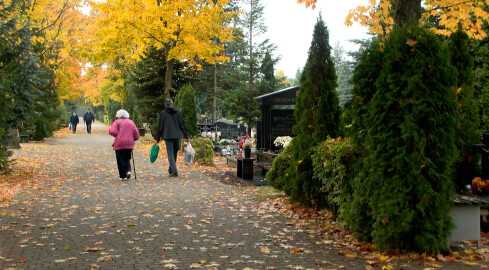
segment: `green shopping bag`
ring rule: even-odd
[[[154,163],[158,156],[159,151],[159,147],[158,144],[155,143],[152,147],[151,149],[150,156],[150,162],[153,163]]]

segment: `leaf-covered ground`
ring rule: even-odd
[[[255,187],[224,173],[235,169],[225,166],[225,159],[216,157],[216,166],[184,165],[180,158],[178,165],[181,175],[177,178],[168,178],[165,150],[163,146],[157,161],[153,165],[149,161],[149,153],[153,141],[146,136],[136,144],[135,157],[138,180],[122,182],[118,179],[114,152],[111,148],[112,138],[107,135],[107,128],[97,122],[91,135],[80,129],[75,135],[64,129],[44,142],[30,142],[22,145],[22,150],[15,150],[16,163],[10,175],[0,177],[0,269],[97,269],[144,269],[148,268],[163,269],[437,269],[478,269],[488,267],[488,238],[484,234],[480,249],[474,242],[459,243],[450,254],[428,256],[423,254],[398,252],[384,253],[378,251],[371,244],[358,242],[350,232],[336,225],[326,211],[305,208],[288,201],[287,197],[269,187]]]

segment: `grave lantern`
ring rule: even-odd
[[[475,144],[474,146],[477,152],[481,153],[482,157],[481,158],[482,178],[483,179],[489,179],[489,133],[483,133],[482,140],[482,144]]]

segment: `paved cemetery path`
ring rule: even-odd
[[[238,188],[224,185],[211,179],[203,174],[180,166],[180,178],[169,178],[166,172],[167,160],[158,159],[155,164],[149,164],[147,156],[136,145],[135,156],[138,179],[122,182],[118,178],[114,152],[111,147],[112,137],[107,135],[107,127],[95,122],[92,134],[87,134],[81,125],[76,134],[67,134],[59,138],[51,138],[42,143],[31,142],[23,145],[23,149],[15,152],[15,157],[30,160],[36,169],[32,175],[33,184],[17,195],[7,209],[0,209],[0,269],[220,269],[365,269],[366,261],[340,256],[335,248],[307,233],[307,228],[296,228],[287,224],[288,220],[274,213],[258,212],[252,207],[254,202]],[[424,269],[423,264],[412,264],[409,269]]]

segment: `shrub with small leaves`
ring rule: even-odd
[[[195,149],[195,158],[194,156],[195,161],[201,164],[210,165],[214,165],[213,160],[214,153],[213,150],[214,146],[212,140],[208,138],[196,137],[190,140],[193,148]]]
[[[290,186],[290,176],[287,171],[292,167],[293,168],[291,160],[291,156],[293,152],[293,144],[289,143],[285,149],[273,160],[272,168],[268,171],[265,177],[274,188],[284,191],[287,194],[289,194],[291,189]]]
[[[314,152],[312,157],[313,161],[314,178],[322,183],[321,191],[326,194],[328,207],[335,215],[339,215],[340,220],[343,212],[343,208],[351,201],[353,188],[351,182],[356,173],[353,165],[360,156],[352,147],[350,138],[342,138],[334,139],[329,138],[314,148]]]

